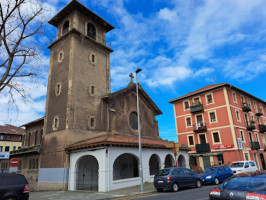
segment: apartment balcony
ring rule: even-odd
[[[195,124],[197,125],[193,124],[193,130],[195,133],[199,133],[206,132],[207,131],[207,127],[206,124],[202,124],[204,123],[200,124]]]
[[[258,108],[255,113],[257,117],[258,116],[262,116],[263,114],[263,112],[261,108]]]
[[[203,106],[203,104],[198,104],[190,106],[190,110],[192,114],[199,113],[204,111]]]
[[[256,128],[255,123],[255,121],[250,121],[247,125],[247,130],[250,131],[254,130]]]
[[[251,110],[251,109],[247,103],[243,103],[242,106],[242,110],[245,112],[250,112]]]
[[[262,133],[266,132],[266,126],[264,125],[258,125],[260,133]]]
[[[209,143],[205,143],[207,144],[196,144],[196,152],[199,153],[205,153],[210,152],[210,147]]]
[[[252,142],[250,144],[251,146],[251,150],[259,150],[260,149],[260,145],[259,142]]]

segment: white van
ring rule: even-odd
[[[232,162],[230,166],[230,167],[232,170],[234,174],[236,174],[244,172],[249,172],[258,171],[258,168],[255,162],[253,161],[235,161],[237,162]]]

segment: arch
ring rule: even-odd
[[[159,171],[160,167],[160,160],[157,154],[152,154],[152,156],[150,158],[149,163],[149,167],[150,175],[154,175]]]
[[[69,30],[69,21],[66,21],[63,26],[63,35],[67,33]]]
[[[165,158],[165,168],[173,167],[174,166],[174,162],[173,155],[172,157],[169,153]]]
[[[87,36],[95,40],[96,38],[96,30],[94,25],[90,23],[88,23],[87,26]]]
[[[79,190],[98,190],[98,175],[99,165],[97,160],[94,156],[88,155],[87,155],[80,158],[79,159],[76,164],[77,173],[76,176],[76,189]]]
[[[125,179],[137,177],[139,176],[138,165],[138,159],[135,155],[127,153],[125,153],[117,157],[113,165],[113,180]]]
[[[181,167],[186,167],[186,163],[185,158],[183,155],[179,155],[178,160],[178,166]]]

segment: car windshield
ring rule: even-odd
[[[244,165],[244,163],[242,162],[235,162],[237,163],[232,163],[231,166],[231,168],[243,167]]]
[[[216,172],[217,168],[216,167],[212,167],[210,168],[209,168],[203,171],[203,173],[209,174],[212,173]]]
[[[250,177],[238,177],[234,178],[229,181],[224,183],[224,188],[230,190],[250,191],[248,192],[256,191],[262,191],[266,190],[266,179],[261,177],[262,178]]]
[[[159,171],[156,175],[157,176],[165,176],[169,174],[170,170],[168,169],[163,169]]]

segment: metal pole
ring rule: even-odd
[[[142,155],[141,142],[141,138],[140,123],[140,119],[139,104],[138,88],[137,73],[140,72],[141,70],[139,71],[139,68],[136,72],[136,84],[137,100],[137,105],[138,121],[138,127],[139,143],[139,167],[141,182],[141,192],[145,191],[143,189],[143,175],[142,160]]]

